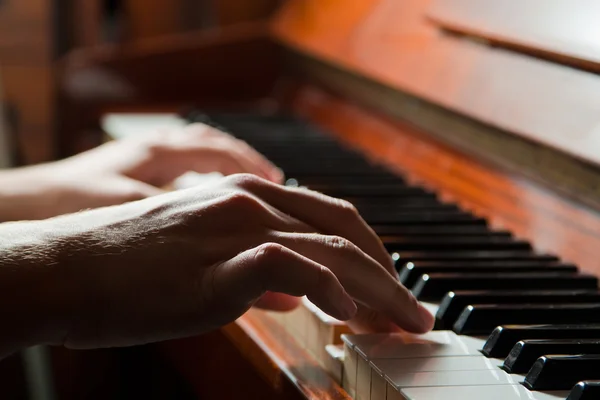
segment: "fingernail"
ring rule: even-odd
[[[353,300],[346,294],[342,296],[341,301],[338,308],[343,318],[343,320],[347,320],[351,319],[355,315],[357,311],[357,307]]]

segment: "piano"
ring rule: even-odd
[[[136,117],[161,118],[176,123],[202,122],[216,126],[250,143],[284,169],[288,185],[303,186],[352,201],[379,236],[395,261],[400,280],[436,314],[436,330],[424,335],[356,333],[306,301],[290,314],[253,310],[219,332],[229,357],[249,366],[261,378],[263,392],[247,388],[247,397],[378,400],[486,399],[583,400],[600,398],[600,292],[598,288],[600,232],[600,39],[600,6],[592,1],[531,0],[527,2],[480,0],[289,0],[269,19],[170,42],[158,41],[128,47],[119,55],[99,50],[77,55],[67,67],[71,75],[97,72],[127,86],[120,96],[99,98],[69,91],[74,130],[87,128],[108,112],[113,136]],[[157,348],[202,398],[220,397],[207,394],[206,385],[227,382],[228,369],[209,357],[202,337],[157,344]],[[220,398],[244,393],[226,384]],[[76,143],[74,132],[63,143]]]

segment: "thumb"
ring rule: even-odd
[[[269,291],[297,297],[305,295],[316,305],[334,318],[341,320],[349,320],[356,312],[356,306],[331,270],[293,251],[275,243],[266,243],[245,252],[218,266],[214,274],[213,289],[216,301],[240,307],[244,307],[255,302]]]

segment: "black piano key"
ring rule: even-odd
[[[531,291],[460,291],[447,293],[441,301],[436,314],[436,329],[451,329],[461,313],[467,306],[477,304],[570,304],[593,303],[600,303],[600,291],[594,290],[565,290],[549,291],[533,290]]]
[[[538,391],[551,390],[569,390],[580,381],[598,379],[600,378],[600,355],[549,355],[541,357],[535,362],[525,378],[523,385],[529,389]]]
[[[433,236],[425,238],[417,237],[406,237],[386,238],[383,242],[388,252],[417,251],[426,251],[430,250],[443,251],[452,251],[456,249],[467,250],[531,250],[531,246],[528,242],[504,237],[469,236],[465,237],[459,236]]]
[[[475,263],[425,262],[407,263],[399,270],[400,280],[407,288],[412,288],[415,284],[424,274],[446,273],[480,273],[484,274],[493,273],[522,273],[541,272],[572,273],[577,272],[577,267],[570,264],[563,264],[547,262],[507,261],[500,263],[492,263],[484,261]]]
[[[405,225],[386,223],[372,224],[370,225],[377,235],[382,236],[429,236],[452,235],[473,236],[484,235],[490,233],[498,233],[496,232],[490,232],[484,220],[484,223],[471,224],[449,225]],[[505,235],[512,236],[509,232],[498,232]]]
[[[408,225],[425,225],[460,224],[483,224],[487,223],[485,219],[477,217],[467,213],[461,212],[455,212],[419,211],[411,212],[410,211],[403,213],[395,213],[391,215],[376,215],[364,218],[367,223],[372,224],[388,223]]]
[[[568,325],[555,324],[551,325],[510,325],[498,326],[491,334],[484,345],[481,352],[486,356],[492,358],[503,358],[507,356],[515,344],[521,340],[536,339],[591,339],[600,338],[600,325],[591,324],[587,325],[576,324]]]
[[[377,198],[371,197],[361,197],[343,196],[342,198],[355,205],[358,209],[365,208],[400,209],[410,210],[429,207],[434,208],[444,205],[435,196],[417,197],[406,197],[402,198],[398,197],[381,197]],[[455,210],[460,209],[451,204],[450,210]],[[390,224],[389,221],[383,224]]]
[[[446,214],[451,213],[458,214],[462,213],[455,205],[447,204],[422,204],[415,202],[406,204],[372,205],[365,205],[353,203],[363,218],[368,219],[372,217],[382,219],[387,216],[394,215],[404,216],[413,213],[423,214],[434,213],[442,213]],[[393,223],[393,219],[391,219],[385,223]]]
[[[356,197],[360,196],[377,197],[411,197],[430,198],[435,197],[435,194],[422,188],[400,185],[379,185],[375,186],[371,185],[344,185],[339,184],[335,185],[312,185],[308,188],[315,191],[322,192],[330,196],[337,197]]]
[[[481,223],[482,219],[463,212],[428,210],[414,210],[416,211],[381,212],[366,214],[361,214],[362,218],[369,224],[386,223],[391,223],[401,225],[428,225],[451,224],[477,224]]]
[[[351,175],[329,176],[323,176],[319,175],[313,176],[307,176],[299,178],[289,175],[286,181],[286,186],[295,186],[299,185],[308,187],[315,186],[341,185],[357,184],[361,186],[376,185],[389,185],[393,184],[400,185],[405,185],[405,181],[402,177],[395,175],[389,175],[358,176]]]
[[[402,252],[393,252],[392,257],[396,265],[403,265],[408,262],[441,261],[461,262],[490,261],[558,261],[558,257],[551,255],[543,255],[521,250],[499,251],[482,250],[474,251],[465,251],[459,250],[453,252],[449,251],[437,252],[432,251],[426,252],[412,252],[408,251]]]
[[[518,342],[513,348],[505,360],[502,367],[507,372],[515,374],[526,373],[530,370],[534,362],[541,356],[558,354],[563,355],[594,354],[600,354],[600,338],[591,340],[577,339],[570,339],[552,340],[542,339],[526,340]]]
[[[586,381],[579,382],[572,388],[566,400],[596,400],[600,399],[600,380],[584,380]]]
[[[597,289],[597,278],[591,275],[579,274],[569,274],[546,272],[538,273],[492,273],[488,274],[474,273],[455,274],[451,273],[438,273],[422,275],[411,290],[417,299],[425,301],[440,301],[449,291],[476,290],[545,290],[554,289],[558,290],[579,289]]]
[[[600,324],[600,303],[591,304],[522,304],[500,305],[469,305],[463,310],[453,327],[453,331],[459,334],[470,335],[483,335],[490,334],[497,326],[504,325],[535,324],[579,324],[583,323]]]

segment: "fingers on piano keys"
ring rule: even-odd
[[[468,399],[505,400],[517,399],[542,400],[584,400],[597,399],[600,390],[600,365],[600,339],[528,339],[532,337],[552,337],[597,336],[600,325],[570,326],[551,325],[547,326],[519,326],[500,328],[487,340],[482,337],[461,336],[449,331],[436,331],[420,336],[397,334],[343,335],[344,353],[342,383],[345,390],[356,400],[401,400]],[[489,357],[490,350],[496,354],[502,357]]]
[[[436,331],[419,337],[400,335],[349,335],[344,338],[343,369],[340,365],[339,335],[347,331],[345,324],[333,320],[305,300],[300,308],[290,313],[273,315],[285,329],[335,376],[354,399],[423,400],[435,399],[494,400],[528,399],[539,400],[580,400],[597,399],[600,375],[595,353],[600,334],[600,294],[596,277],[579,273],[577,266],[562,262],[556,255],[536,253],[530,243],[513,237],[510,232],[492,229],[485,219],[439,199],[431,190],[409,184],[406,179],[344,147],[308,124],[294,118],[244,115],[232,116],[216,116],[216,122],[239,138],[245,140],[282,168],[299,185],[350,201],[379,236],[394,260],[402,282],[436,314]],[[190,116],[191,123],[200,117]],[[579,385],[579,380],[590,380]]]

